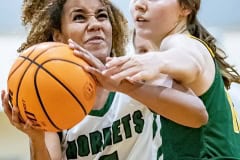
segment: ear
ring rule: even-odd
[[[182,7],[180,14],[181,16],[186,17],[191,14],[192,10],[186,7]]]
[[[64,43],[64,40],[62,34],[59,30],[54,29],[53,32],[53,41],[57,42],[61,42]]]

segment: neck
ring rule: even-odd
[[[163,39],[170,35],[175,34],[184,34],[188,33],[186,22],[185,20],[181,20],[183,21],[179,21],[175,23],[175,24],[170,31],[169,31],[164,35],[160,41],[159,45],[157,46],[160,46]]]
[[[186,21],[184,20],[180,21],[178,21],[175,25],[164,37],[164,38],[169,35],[175,34],[179,34],[183,33],[187,31],[187,28]]]

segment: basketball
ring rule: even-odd
[[[83,60],[75,56],[72,49],[70,49],[68,45],[56,42],[45,42],[33,46],[20,53],[11,68],[8,77],[8,88],[10,104],[19,108],[22,121],[29,119],[42,129],[46,131],[59,131],[71,128],[83,119],[91,110],[96,98],[96,83],[90,74],[84,71],[83,66],[89,65]]]

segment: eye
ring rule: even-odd
[[[75,16],[74,14],[73,21],[80,22],[84,22],[88,19],[87,18],[85,15],[81,14],[76,14]]]
[[[109,19],[109,17],[107,13],[103,12],[101,13],[99,13],[96,18],[100,21],[103,21]]]

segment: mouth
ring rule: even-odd
[[[148,20],[142,16],[136,16],[135,21],[138,22],[148,22]]]
[[[100,36],[96,36],[92,37],[86,40],[85,43],[88,44],[98,44],[103,42],[104,40],[104,38]]]

